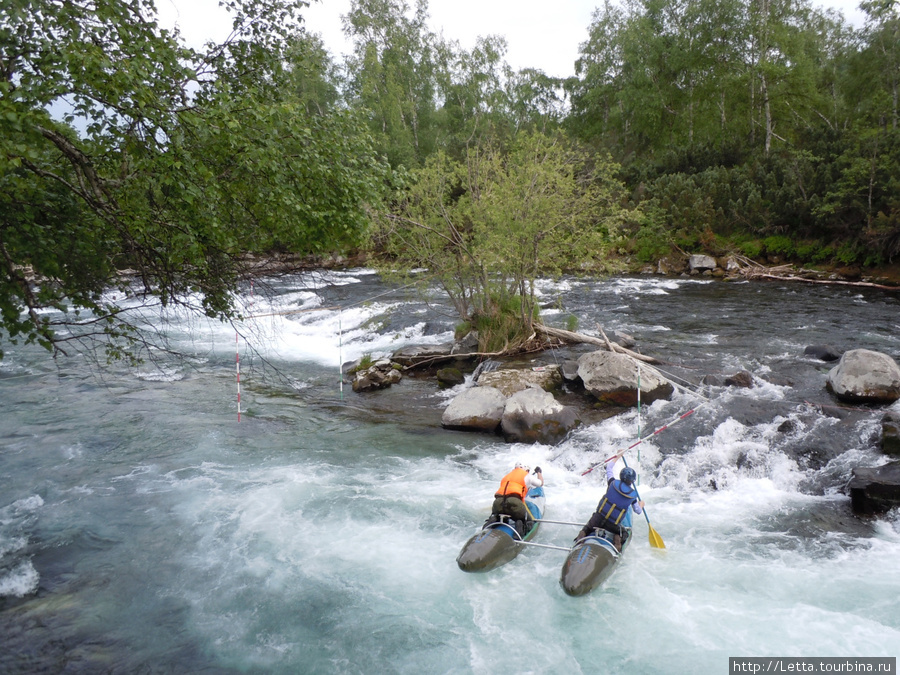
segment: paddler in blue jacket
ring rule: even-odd
[[[628,536],[627,528],[631,528],[631,510],[640,516],[644,502],[639,500],[634,485],[637,473],[630,467],[623,468],[618,479],[614,479],[614,467],[621,453],[619,453],[606,462],[607,490],[590,519],[575,538],[576,542],[594,532],[595,529],[605,529],[613,535],[613,543],[619,552]]]

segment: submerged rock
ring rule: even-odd
[[[900,456],[900,411],[888,411],[882,420],[882,427],[881,448],[883,453],[887,454]]]
[[[804,354],[823,361],[830,362],[839,360],[842,356],[842,352],[832,345],[809,345],[804,350]]]
[[[464,383],[465,377],[461,371],[457,368],[452,367],[448,367],[437,370],[436,378],[440,387],[445,388],[452,387]]]
[[[872,468],[853,468],[853,476],[848,485],[848,489],[851,499],[851,505],[854,513],[865,515],[872,515],[886,512],[892,508],[900,506],[900,463],[895,462],[884,466]]]
[[[742,370],[730,375],[712,374],[705,375],[701,381],[703,385],[718,386],[726,386],[748,388],[753,387],[753,376],[747,371]]]

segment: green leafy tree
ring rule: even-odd
[[[301,254],[329,251],[359,243],[367,232],[365,206],[378,198],[381,172],[363,124],[347,111],[333,108],[320,76],[322,61],[300,31],[299,12],[307,3],[294,0],[227,0],[235,19],[230,40],[199,53],[182,46],[179,35],[157,26],[153,0],[7,0],[0,28],[0,327],[11,340],[23,339],[62,352],[67,340],[98,336],[110,356],[123,356],[121,338],[141,338],[119,307],[103,298],[109,288],[139,294],[165,305],[198,303],[202,313],[222,319],[234,315],[233,292],[242,274],[243,254],[278,246]]]
[[[507,155],[495,143],[470,148],[464,161],[458,162],[438,152],[414,176],[414,182],[397,197],[396,206],[384,219],[377,235],[394,268],[404,270],[425,268],[447,293],[461,319],[478,328],[483,351],[514,351],[528,342],[537,312],[535,281],[540,277],[575,268],[591,261],[590,271],[604,270],[607,255],[629,213],[621,205],[622,187],[615,177],[616,167],[611,161],[583,155],[560,134],[521,133]]]
[[[495,36],[479,37],[473,48],[467,51],[454,42],[445,43],[441,56],[441,73],[440,90],[444,97],[439,111],[442,128],[442,148],[454,158],[461,159],[470,145],[480,143],[483,138],[496,138],[510,139],[515,131],[510,118],[511,103],[506,85],[512,75],[512,70],[505,60],[507,45],[505,38]]]
[[[437,130],[435,125],[438,54],[441,42],[427,27],[427,0],[419,0],[413,13],[404,0],[353,0],[350,12],[344,18],[344,32],[352,42],[354,51],[346,60],[348,98],[351,105],[368,110],[370,128],[377,141],[377,151],[387,158],[392,166],[418,167],[435,148]]]

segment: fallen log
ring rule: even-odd
[[[873,288],[888,290],[898,290],[898,287],[873,283],[874,282],[857,282],[842,280],[810,279],[793,275],[755,274],[754,278],[775,280],[782,281],[795,281],[826,285],[838,285]]]
[[[551,338],[555,338],[567,343],[574,344],[584,343],[585,344],[592,344],[610,350],[610,346],[606,340],[583,334],[562,329],[549,327],[541,325],[535,325],[534,327],[537,332]],[[645,363],[656,364],[661,364],[662,362],[650,356],[643,355],[623,347],[616,345],[613,349]]]

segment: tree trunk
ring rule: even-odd
[[[609,350],[609,346],[606,340],[583,334],[562,329],[548,327],[540,324],[535,324],[534,328],[537,333],[550,337],[559,339],[567,343],[583,343],[596,345]],[[634,352],[618,345],[614,345],[614,350],[620,352],[638,360],[648,363],[655,364],[660,364],[661,362],[655,358]]]

